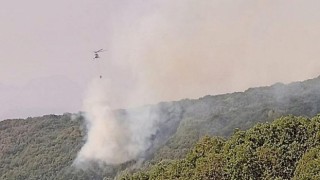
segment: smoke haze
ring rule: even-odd
[[[58,0],[52,1],[31,0],[21,2],[7,1],[0,6],[0,19],[1,25],[0,42],[0,107],[0,118],[36,116],[47,112],[60,113],[67,111],[76,111],[81,105],[80,99],[85,86],[89,86],[82,107],[87,113],[87,128],[88,132],[86,143],[80,152],[77,161],[98,160],[113,164],[123,162],[140,156],[150,145],[149,139],[157,129],[157,113],[153,111],[137,112],[125,120],[116,120],[113,110],[119,108],[137,107],[145,104],[189,98],[196,98],[209,94],[217,94],[244,90],[250,87],[268,85],[278,82],[284,83],[312,78],[319,75],[320,63],[319,59],[320,39],[320,0],[314,0],[258,0],[134,0],[98,0],[86,1],[72,0],[68,1]],[[70,79],[69,87],[63,83],[58,83],[50,79],[42,83],[13,91],[8,86],[22,87],[33,79],[57,76]],[[92,61],[92,51],[103,48],[109,51],[102,53],[97,66],[97,61]],[[97,79],[90,83],[91,79],[97,78],[102,73],[103,80]]]
[[[186,98],[194,98],[209,94],[216,94],[244,90],[249,87],[255,86],[268,85],[278,82],[288,82],[306,79],[318,76],[318,71],[320,64],[318,51],[320,46],[320,15],[315,6],[320,5],[318,1],[311,1],[315,4],[298,1],[276,1],[272,0],[254,1],[209,0],[199,1],[156,1],[128,1],[110,2],[118,11],[107,17],[112,26],[109,36],[108,53],[103,54],[101,61],[103,80],[94,80],[84,101],[84,109],[87,113],[87,123],[88,134],[86,143],[80,152],[77,161],[96,160],[102,161],[108,164],[118,164],[136,158],[150,146],[150,137],[155,133],[157,121],[149,117],[158,116],[152,112],[140,112],[139,121],[132,117],[125,121],[116,120],[111,110],[121,107],[134,107],[149,103]]]
[[[156,125],[157,121],[157,114],[149,108],[139,109],[135,109],[130,111],[126,110],[125,119],[117,117],[116,119],[114,112],[111,108],[109,99],[112,99],[108,92],[111,88],[108,80],[98,79],[94,79],[90,85],[84,102],[84,109],[86,113],[86,121],[87,131],[86,142],[78,154],[75,164],[79,167],[86,167],[86,162],[101,162],[110,165],[123,163],[136,158],[140,156],[143,157],[143,153],[151,146],[150,137],[155,134],[157,129]]]
[[[311,4],[298,1],[283,2],[275,1],[206,1],[154,1],[147,3],[140,1],[141,8],[129,2],[122,8],[115,19],[123,20],[114,22],[114,30],[112,34],[112,42],[109,47],[110,51],[109,59],[120,66],[125,66],[129,69],[128,74],[128,81],[136,80],[137,91],[149,97],[144,99],[139,96],[131,102],[124,102],[125,106],[129,104],[141,104],[166,100],[175,100],[183,98],[196,98],[208,94],[216,94],[244,90],[249,87],[274,84],[276,82],[289,82],[306,79],[318,76],[319,63],[317,50],[320,45],[320,38],[318,31],[320,27],[318,21],[320,17]],[[121,72],[112,72],[112,74],[124,74]]]
[[[190,0],[140,0],[78,1],[72,0],[68,1],[58,0],[49,3],[38,0],[31,0],[27,2],[6,1],[0,8],[0,19],[2,23],[0,51],[0,83],[4,86],[20,86],[34,79],[59,75],[77,83],[82,91],[96,74],[92,59],[92,51],[102,48],[109,49],[102,56],[103,64],[101,68],[105,77],[112,79],[110,86],[118,92],[112,95],[112,107],[129,107],[162,101],[177,100],[183,98],[196,98],[206,95],[245,90],[249,87],[265,85],[281,82],[285,83],[312,78],[319,75],[320,61],[319,62],[320,30],[320,2],[316,0],[303,1],[299,0],[259,0],[204,0],[200,1]],[[60,95],[37,102],[37,107],[46,107],[48,102],[53,102],[57,99],[64,99],[69,95]],[[0,104],[4,107],[10,102],[19,107],[17,97],[14,96]],[[80,101],[68,101],[66,107],[81,107]],[[44,113],[35,111],[34,113],[22,113],[21,118]],[[15,108],[5,117],[15,117]],[[64,108],[58,112],[74,111],[74,108]],[[49,82],[43,85],[49,87],[53,84]],[[122,94],[132,94],[125,99]],[[60,104],[52,104],[53,107]]]

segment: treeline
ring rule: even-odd
[[[234,134],[227,140],[219,137],[212,137],[206,136],[199,141],[187,155],[185,158],[177,160],[163,160],[155,165],[147,167],[146,169],[130,174],[130,172],[123,173],[119,179],[128,180],[134,180],[139,179],[143,180],[152,179],[211,179],[219,180],[240,179],[253,179],[257,180],[268,179],[273,180],[288,179],[303,180],[320,179],[320,115],[310,119],[304,117],[288,116],[280,118],[271,123],[258,124],[252,128],[245,131],[236,130]]]
[[[83,137],[85,132],[80,129],[83,120],[81,116],[74,117],[70,114],[66,114],[61,116],[53,115],[47,115],[42,117],[12,120],[7,120],[0,122],[0,179],[6,180],[7,179],[23,180],[30,179],[90,179],[99,175],[97,172],[83,171],[77,171],[71,166],[78,152],[83,144]]]
[[[252,88],[244,92],[205,97],[194,100],[184,100],[173,102],[166,102],[134,109],[120,110],[115,111],[116,117],[123,121],[137,119],[140,123],[139,118],[147,118],[151,121],[156,122],[157,131],[150,139],[151,146],[145,154],[142,166],[145,170],[140,172],[141,176],[160,178],[161,177],[153,176],[151,172],[158,172],[157,167],[161,168],[160,175],[167,178],[168,168],[174,169],[181,178],[185,177],[180,174],[187,171],[191,177],[210,177],[211,175],[203,176],[205,168],[217,168],[213,171],[206,170],[212,172],[219,172],[212,176],[220,175],[224,178],[236,177],[230,164],[238,161],[237,167],[242,168],[239,173],[250,171],[251,167],[243,167],[241,163],[252,157],[271,165],[277,161],[267,159],[273,155],[277,157],[282,150],[278,152],[270,141],[268,146],[254,147],[248,150],[244,148],[252,144],[241,144],[233,149],[230,144],[230,152],[225,150],[231,142],[240,143],[235,137],[247,137],[252,130],[242,131],[250,128],[259,123],[271,122],[284,115],[291,114],[298,116],[312,117],[320,112],[320,76],[318,78],[286,85],[282,84],[277,84],[268,87]],[[118,166],[102,166],[97,163],[92,163],[84,170],[73,169],[72,164],[84,142],[86,132],[83,117],[79,114],[65,114],[60,116],[54,115],[15,120],[0,121],[0,179],[92,179],[101,180],[107,177],[112,178],[121,171],[135,164],[135,160]],[[216,147],[216,153],[206,157],[209,151],[205,151],[203,156],[192,160],[190,152],[197,142],[217,143],[218,145],[208,147]],[[304,159],[317,156],[318,149],[311,150],[307,143],[306,148],[310,154],[302,157]],[[310,164],[298,164],[295,172],[301,167],[313,167],[318,161],[304,161]],[[296,158],[300,158],[302,154],[294,154],[297,147],[300,153],[300,145],[294,145],[291,154]],[[198,141],[205,135],[222,138],[204,138],[208,140]],[[258,163],[260,169],[270,171],[267,167]],[[205,166],[209,161],[218,163],[209,167]],[[244,150],[243,154],[233,154],[240,149]],[[266,157],[257,155],[257,153],[271,154]],[[271,126],[271,124],[261,124],[257,126]],[[240,161],[237,156],[243,156],[244,160]],[[277,171],[285,165],[279,167],[271,171]],[[161,164],[154,167],[148,164],[157,164]],[[140,177],[135,174],[127,177]],[[235,128],[239,128],[238,132],[234,134]],[[190,166],[190,159],[194,165]],[[304,169],[298,172],[307,172]],[[264,136],[270,132],[266,131]],[[281,146],[276,143],[276,147]]]
[[[170,116],[168,119],[166,129],[175,127],[175,131],[165,142],[163,146],[159,147],[154,154],[153,160],[158,161],[162,159],[170,159],[183,158],[192,146],[202,137],[206,135],[213,136],[229,137],[237,127],[242,130],[249,129],[258,123],[271,122],[275,119],[290,114],[298,116],[303,116],[312,117],[320,113],[320,77],[301,82],[297,82],[286,85],[279,83],[267,87],[251,88],[243,92],[239,92],[214,96],[206,96],[197,100],[185,100],[172,103],[169,107],[176,106],[183,108],[183,113],[179,116],[181,119],[178,126],[171,125]]]
[[[127,167],[126,164],[118,166],[102,166],[97,163],[88,163],[85,169],[74,168],[73,163],[80,149],[84,145],[86,130],[84,124],[84,117],[80,114],[71,114],[67,113],[63,115],[47,115],[40,117],[0,121],[0,180],[8,180],[46,179],[63,180],[101,180],[107,177],[113,177],[119,172]]]

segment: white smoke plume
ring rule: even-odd
[[[88,134],[87,135],[85,144],[80,151],[75,162],[76,165],[82,165],[87,162],[101,162],[110,165],[123,163],[136,158],[150,146],[150,137],[156,130],[153,119],[151,116],[151,111],[146,110],[146,108],[142,111],[136,110],[129,113],[130,118],[122,119],[116,118],[110,106],[108,89],[109,81],[101,79],[94,79],[90,85],[84,102],[84,108],[86,116],[86,122]],[[133,113],[131,117],[130,113]]]
[[[122,1],[109,1],[110,12],[101,7],[104,12],[108,12],[108,26],[112,27],[105,36],[109,44],[106,48],[108,52],[103,54],[106,65],[101,65],[104,72],[103,78],[93,81],[84,102],[88,133],[86,143],[80,151],[76,162],[100,161],[110,164],[117,164],[140,156],[150,145],[149,139],[157,130],[157,114],[150,109],[142,112],[129,112],[129,118],[121,119],[115,118],[112,109],[131,107],[136,107],[144,104],[176,100],[186,98],[195,98],[209,94],[216,94],[244,90],[249,87],[273,84],[278,81],[287,82],[305,79],[317,76],[320,65],[318,49],[320,40],[317,32],[320,28],[317,24],[318,20],[315,15],[319,12],[312,3],[306,3],[304,8],[300,5],[301,1],[295,0],[289,2],[269,1],[238,1],[226,0],[222,1],[212,0],[195,1],[191,0],[153,0],[147,1],[141,0],[133,1],[126,0]]]

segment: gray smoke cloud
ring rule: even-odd
[[[125,111],[126,118],[122,118],[116,117],[115,112],[110,106],[110,99],[108,90],[111,89],[108,80],[100,79],[94,79],[89,86],[88,92],[84,101],[84,106],[87,131],[86,142],[78,154],[75,164],[80,166],[88,162],[101,162],[110,165],[123,163],[138,157],[150,147],[150,137],[157,131],[155,114],[149,108],[137,109],[129,111]]]
[[[118,11],[108,17],[112,28],[107,36],[110,44],[102,60],[101,69],[103,73],[103,80],[95,80],[89,86],[88,93],[84,101],[84,109],[87,114],[87,125],[88,133],[86,143],[78,154],[77,162],[83,162],[90,160],[96,160],[111,164],[121,163],[139,157],[150,145],[150,138],[157,130],[157,118],[150,118],[159,115],[151,111],[135,113],[140,119],[130,115],[124,120],[117,119],[112,110],[120,107],[134,107],[161,101],[200,97],[209,94],[216,94],[244,90],[249,87],[274,84],[277,80],[284,83],[316,77],[320,67],[318,50],[320,46],[319,25],[320,14],[310,2],[302,5],[300,1],[294,0],[286,3],[277,1],[236,1],[226,0],[222,1],[214,0],[195,1],[191,0],[183,1],[160,0],[146,1],[139,0],[138,3],[131,1],[119,1],[111,3]]]

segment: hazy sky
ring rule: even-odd
[[[74,112],[81,109],[82,96],[90,80],[97,76],[97,72],[101,72],[110,89],[112,107],[123,107],[184,98],[196,98],[206,95],[245,90],[249,87],[268,85],[278,82],[289,82],[311,78],[320,75],[320,1],[316,0],[59,0],[51,1],[35,0],[23,1],[11,0],[0,4],[0,103],[0,117],[10,117],[36,115],[69,111]],[[101,62],[94,62],[92,51],[102,48],[109,50],[101,54]],[[42,88],[39,96],[39,86]],[[22,112],[16,115],[18,110]]]

